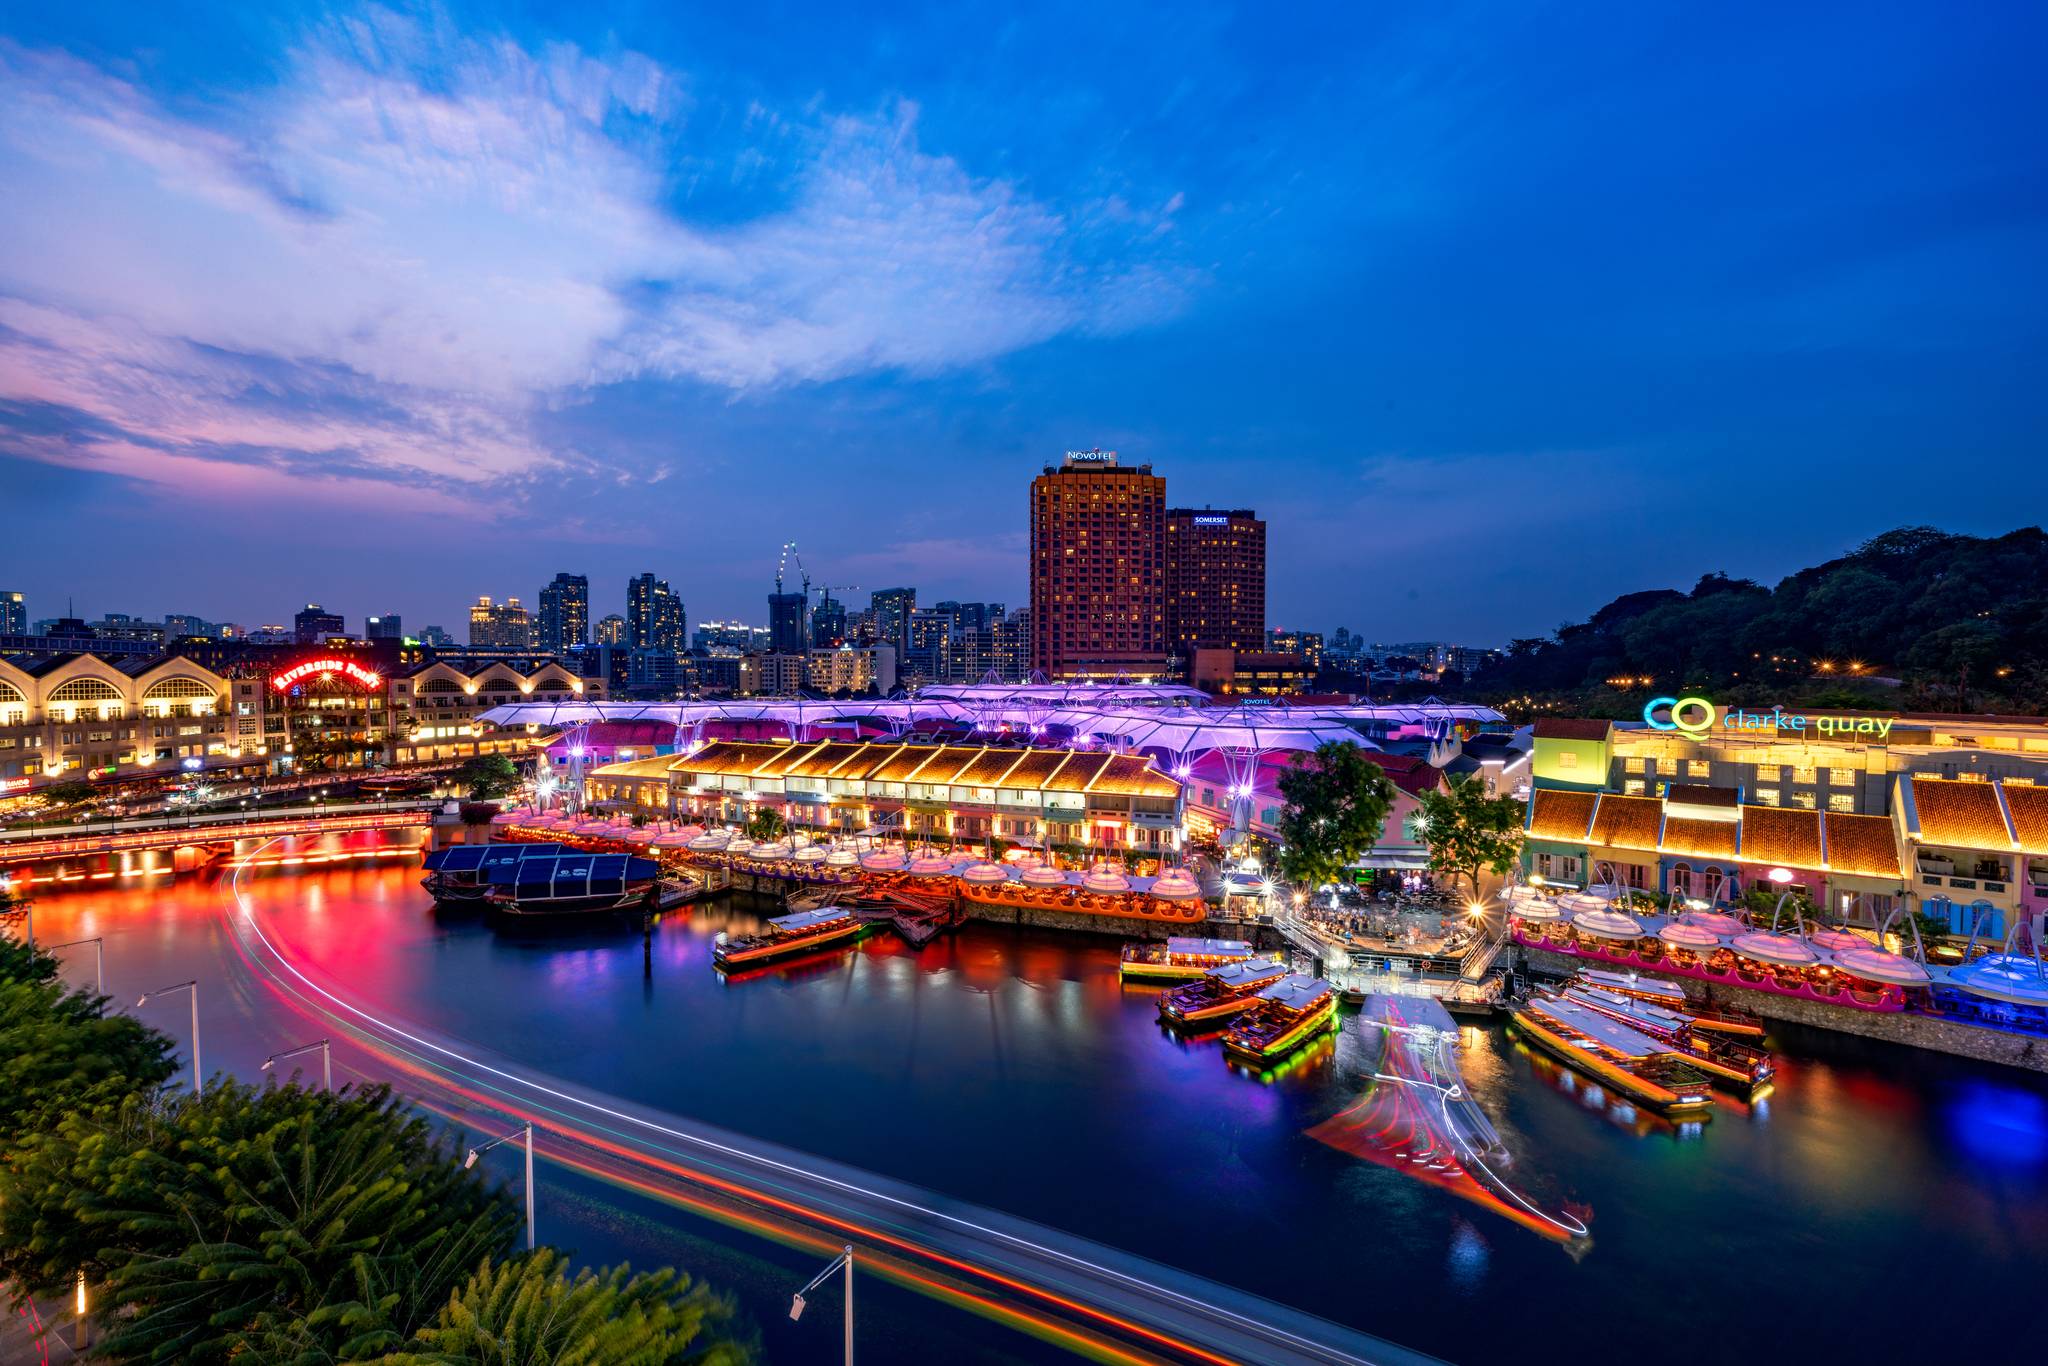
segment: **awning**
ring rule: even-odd
[[[1393,851],[1382,852],[1374,851],[1347,865],[1352,870],[1367,870],[1427,871],[1429,858],[1425,852]]]

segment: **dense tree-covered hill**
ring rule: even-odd
[[[1841,558],[1795,573],[1772,588],[1717,573],[1702,577],[1689,593],[1665,589],[1630,593],[1603,607],[1586,622],[1561,627],[1551,639],[1517,639],[1499,663],[1472,680],[1473,692],[1498,697],[1606,699],[1618,706],[1653,692],[1712,688],[1729,701],[1791,694],[1834,705],[1864,704],[1950,710],[2048,708],[2048,535],[2036,526],[1985,539],[1914,526],[1886,532]]]

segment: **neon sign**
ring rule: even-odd
[[[1828,737],[1859,735],[1885,739],[1893,727],[1896,717],[1843,717],[1786,712],[1782,707],[1774,706],[1768,711],[1751,711],[1741,708],[1718,708],[1709,700],[1700,696],[1666,697],[1651,698],[1643,709],[1643,719],[1653,730],[1678,731],[1697,738],[1715,729],[1748,733],[1765,732],[1802,735],[1810,731]],[[1666,714],[1661,720],[1657,714],[1660,710]]]
[[[273,689],[283,692],[303,680],[316,675],[342,674],[367,690],[380,687],[383,680],[379,674],[352,661],[334,658],[305,661],[273,677],[269,682]]]

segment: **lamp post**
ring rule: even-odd
[[[523,1135],[525,1148],[524,1161],[525,1201],[527,1221],[527,1247],[531,1252],[536,1246],[533,1164],[533,1125],[529,1122],[520,1130],[500,1137],[468,1150],[464,1163],[464,1170],[472,1168],[483,1152]]]
[[[841,1255],[828,1264],[807,1284],[793,1296],[790,1314],[791,1321],[799,1320],[806,1305],[805,1296],[842,1267],[845,1274],[845,1295],[843,1337],[845,1366],[853,1366],[854,1289],[853,1281],[854,1261],[852,1246],[845,1245]]]
[[[137,1001],[138,1010],[152,999],[183,991],[190,992],[193,1078],[195,1098],[203,1094],[200,1047],[200,1031],[197,1007],[197,984],[196,979],[146,993]]]
[[[60,949],[88,944],[95,946],[95,989],[97,994],[104,995],[103,950],[103,937],[90,937],[48,946],[48,951],[53,953]]]
[[[273,1054],[262,1063],[260,1070],[269,1071],[279,1061],[318,1049],[322,1056],[323,1080],[323,1090],[332,1093],[331,1056],[330,1040],[323,1039],[312,1043]]]

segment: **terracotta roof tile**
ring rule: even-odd
[[[1178,793],[1179,785],[1172,779],[1154,769],[1149,759],[1135,756],[1117,756],[1111,760],[1091,782],[1088,791],[1096,794],[1171,797]]]
[[[1742,808],[1742,862],[1753,865],[1777,865],[1818,870],[1822,864],[1819,811],[1745,804]]]
[[[781,776],[795,768],[803,761],[824,747],[822,743],[797,742],[784,746],[777,747],[781,752],[760,764],[755,770],[756,776]]]
[[[1831,871],[1863,876],[1903,878],[1893,822],[1889,817],[1829,812],[1824,814],[1827,857]]]
[[[958,784],[983,787],[994,786],[1022,759],[1022,750],[991,748],[981,752],[953,779]]]
[[[1050,790],[1073,792],[1085,792],[1097,775],[1106,767],[1111,756],[1082,752],[1070,753],[1069,760],[1043,785]]]
[[[846,777],[860,776],[860,772],[874,757],[874,747],[866,744],[841,742],[834,741],[824,744],[804,754],[801,759],[786,770],[786,776],[815,777],[835,776]]]
[[[1668,816],[1665,821],[1661,850],[1668,854],[1727,859],[1734,859],[1737,854],[1738,823],[1732,821],[1700,820]]]
[[[899,747],[877,768],[867,776],[872,781],[907,781],[936,759],[942,747],[926,745],[905,745]],[[944,769],[942,763],[935,766]]]
[[[2012,837],[1999,806],[1998,795],[1990,783],[1939,779],[1916,775],[1911,778],[1914,803],[1919,817],[1921,843],[1955,846],[1963,848],[2002,850],[2011,848]]]
[[[1069,757],[1069,752],[1060,750],[1028,750],[1005,781],[1005,787],[1013,790],[1040,787]]]
[[[1581,842],[1585,840],[1598,798],[1597,793],[1538,788],[1533,794],[1532,807],[1527,833],[1531,838]]]
[[[2020,846],[2024,852],[2037,855],[2048,854],[2048,787],[2009,782],[2002,784],[2004,796]]]
[[[1663,817],[1661,800],[1657,798],[1624,796],[1602,793],[1590,840],[1594,843],[1611,847],[1647,850],[1656,850]]]

